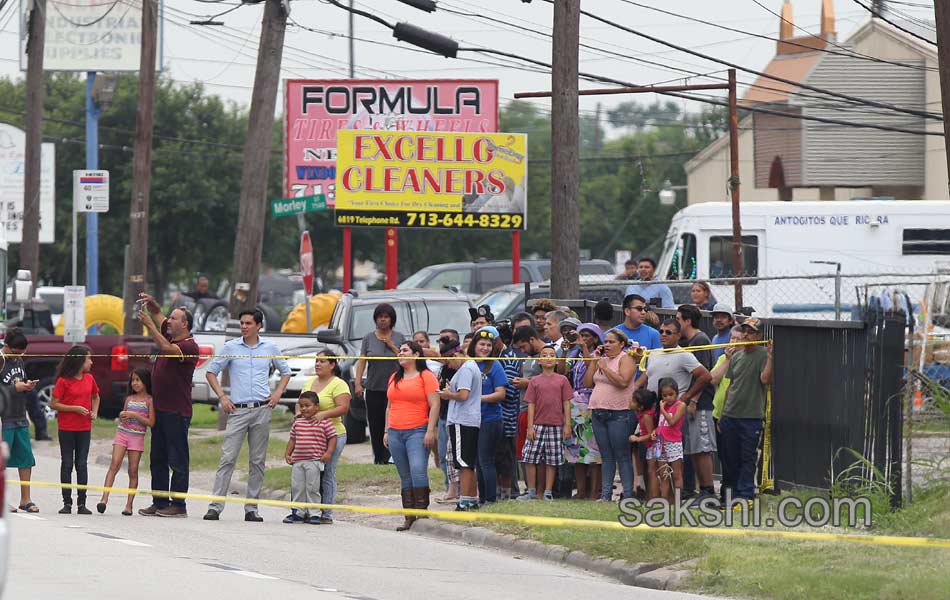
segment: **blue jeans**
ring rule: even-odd
[[[626,410],[593,409],[592,414],[592,426],[594,435],[600,450],[602,461],[602,480],[603,484],[601,497],[608,500],[612,499],[612,491],[615,472],[619,468],[623,491],[623,498],[630,498],[634,496],[633,486],[634,482],[633,468],[629,438],[631,430],[631,412]]]
[[[438,422],[438,447],[439,464],[444,476],[444,483],[447,492],[449,487],[448,474],[446,464],[446,459],[448,439],[448,434],[447,423],[445,419],[440,418]]]
[[[763,430],[763,420],[722,416],[719,421],[721,436],[721,445],[718,450],[722,468],[722,489],[731,488],[735,491],[735,497],[751,500],[755,498],[755,475],[757,464],[757,451],[759,440]]]
[[[321,480],[321,502],[327,504],[333,504],[335,501],[335,496],[337,492],[336,470],[338,464],[347,440],[347,435],[344,433],[336,437],[337,442],[336,446],[329,462],[325,464],[324,470]],[[322,510],[322,517],[333,519],[333,510]]]
[[[155,410],[156,421],[152,431],[150,455],[151,486],[153,490],[187,493],[189,488],[189,472],[190,460],[188,434],[191,418],[175,413]],[[158,508],[164,508],[170,504],[183,508],[187,505],[184,499],[173,499],[163,496],[153,496],[153,504]],[[172,471],[169,485],[169,470]]]
[[[497,474],[495,462],[496,449],[503,434],[503,420],[488,422],[482,422],[479,429],[478,446],[477,482],[480,502],[497,502]]]
[[[428,451],[425,447],[424,442],[427,426],[423,425],[416,428],[405,430],[389,428],[388,433],[389,451],[397,468],[402,489],[411,488],[428,488],[429,484],[427,469],[428,463]]]

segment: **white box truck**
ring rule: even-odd
[[[935,274],[937,265],[950,259],[950,201],[857,200],[853,201],[753,202],[741,204],[743,267],[743,305],[754,309],[756,315],[807,318],[834,318],[836,265],[840,263],[840,304],[845,319],[867,284],[871,294],[881,293],[884,284],[891,284],[910,293],[912,303],[922,299],[925,285],[934,278],[920,275]],[[657,268],[658,278],[672,280],[709,280],[716,299],[733,304],[734,286],[714,280],[733,277],[731,203],[721,202],[693,204],[679,211],[673,218]]]

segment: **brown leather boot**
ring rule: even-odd
[[[430,488],[425,487],[423,488],[414,488],[414,495],[415,499],[414,508],[422,510],[428,509],[430,502]],[[425,517],[417,517],[420,518],[427,518]]]
[[[410,509],[415,508],[415,488],[401,488],[402,508]],[[405,516],[404,524],[396,528],[396,531],[408,531],[417,518],[413,516]]]

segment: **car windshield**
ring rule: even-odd
[[[428,323],[418,323],[419,327],[423,328],[431,334],[436,334],[444,329],[452,329],[464,333],[470,330],[470,315],[468,311],[469,306],[467,302],[453,301],[439,301],[435,302],[426,302],[426,310],[428,314]],[[420,322],[422,317],[420,314]]]
[[[504,318],[514,311],[514,305],[522,299],[523,293],[519,291],[507,290],[500,290],[498,291],[489,291],[475,302],[476,306],[487,305],[491,308],[492,314],[497,318]]]
[[[427,280],[431,276],[433,269],[427,267],[418,271],[397,285],[397,289],[408,289],[419,288],[423,286],[423,282]]]

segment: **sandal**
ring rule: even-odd
[[[120,513],[125,516],[130,516],[133,514],[132,511],[128,511],[124,510]]]
[[[435,499],[435,503],[444,505],[455,504],[459,501],[459,496],[451,496],[445,495]]]
[[[20,505],[18,509],[28,513],[39,513],[39,508],[31,501],[24,505]]]

